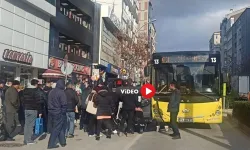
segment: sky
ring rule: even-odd
[[[220,24],[222,20],[226,14],[230,13],[230,8],[235,10],[249,6],[250,6],[250,0],[151,0],[153,5],[153,16],[156,20],[155,23],[157,35],[156,39],[157,45],[156,49],[158,52],[181,51],[188,51],[209,50],[209,41],[212,35],[212,33],[220,30]]]

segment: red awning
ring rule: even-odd
[[[43,78],[64,78],[65,76],[66,75],[62,74],[62,72],[58,70],[47,69],[42,75]]]

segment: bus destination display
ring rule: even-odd
[[[209,59],[209,55],[197,55],[191,56],[179,55],[175,56],[174,55],[170,56],[166,56],[162,57],[161,63],[179,63],[188,62],[186,63],[191,62],[207,62],[211,61]]]

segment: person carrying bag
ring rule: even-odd
[[[96,91],[93,90],[89,95],[87,98],[86,103],[87,106],[86,111],[91,114],[94,115],[96,115],[97,109],[95,106],[93,101],[96,94],[97,94]]]

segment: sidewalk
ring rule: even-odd
[[[121,150],[126,147],[135,139],[141,136],[137,134],[131,135],[127,137],[123,135],[120,137],[116,136],[118,135],[113,135],[111,139],[107,139],[104,135],[102,136],[100,141],[96,141],[94,137],[88,137],[87,133],[83,133],[85,132],[76,129],[75,133],[75,137],[71,139],[67,139],[67,146],[63,148],[61,147],[57,148],[58,150],[62,149],[81,150],[100,150],[100,149],[117,150],[118,146]],[[27,145],[22,145],[23,141],[23,136],[19,135],[15,137],[16,141],[14,142],[0,142],[0,149],[3,150],[23,150],[21,149],[30,150],[35,150],[33,149],[40,150],[46,150],[47,148],[48,141],[49,137],[49,135],[43,134],[38,138],[36,139],[37,143],[38,144],[31,145],[25,146]],[[13,147],[7,147],[11,145]]]
[[[229,110],[225,110],[226,116],[229,121],[236,126],[238,127],[236,128],[239,128],[242,132],[248,136],[250,136],[250,128],[247,126],[243,124],[235,118],[233,117],[232,113],[232,109],[227,109]]]

